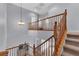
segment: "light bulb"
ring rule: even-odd
[[[18,23],[19,25],[23,25],[26,24],[22,21],[19,21]]]

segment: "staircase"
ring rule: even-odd
[[[66,10],[62,13],[54,16],[52,16],[42,19],[38,21],[38,20],[34,22],[29,23],[29,29],[27,30],[35,30],[48,31],[52,31],[53,32],[51,36],[52,37],[47,38],[45,41],[40,44],[36,46],[36,44],[33,44],[33,46],[29,46],[31,45],[25,43],[25,44],[20,45],[6,49],[7,52],[8,50],[8,54],[6,55],[11,56],[29,56],[27,55],[32,56],[61,56],[62,50],[66,35],[67,31],[67,28],[66,21],[67,23],[66,19],[67,21],[66,15],[67,17],[67,10],[65,9]],[[46,22],[45,24],[46,20],[49,20],[50,23],[47,24]],[[46,23],[48,26],[49,27],[46,27]],[[41,27],[40,25],[41,22]]]
[[[68,34],[66,39],[64,47],[64,51],[62,55],[65,56],[79,56],[79,35],[72,34]]]
[[[1,55],[16,56],[62,56],[60,55],[65,56],[79,56],[79,35],[71,34],[67,34],[67,26],[66,21],[67,23],[66,19],[67,21],[66,15],[67,17],[67,10],[64,11],[66,12],[57,15],[48,17],[40,20],[38,20],[34,22],[29,23],[29,30],[37,30],[46,31],[50,31],[55,32],[50,36],[52,37],[50,37],[40,44],[36,46],[36,44],[33,44],[33,46],[31,46],[25,43],[26,44],[22,44],[22,46],[18,46],[20,45],[6,49],[7,52],[8,50],[8,53],[1,52]],[[50,21],[50,24],[45,23],[47,19],[48,20]],[[50,27],[45,27],[46,25],[46,24]],[[63,46],[63,45],[65,41],[65,45]],[[39,23],[41,23],[41,27],[40,24]],[[67,35],[67,39],[66,37]],[[63,47],[63,51],[62,50]]]

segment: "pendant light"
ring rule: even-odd
[[[20,25],[24,25],[25,23],[22,19],[22,4],[21,2],[20,13],[20,19],[18,23]]]

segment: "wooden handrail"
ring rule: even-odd
[[[61,18],[58,20],[58,18],[64,15],[64,13],[60,13],[60,14],[54,16],[50,16],[39,20],[37,20],[33,22],[29,22],[29,28],[27,29],[32,30],[36,30],[49,31],[53,31],[53,28],[49,25],[51,24],[55,25],[52,23],[55,22],[51,20],[54,20],[59,21]],[[47,20],[47,19],[52,22],[50,24],[45,22],[45,20]],[[48,27],[44,27],[45,25],[44,24],[46,24],[50,26],[51,27],[46,26]],[[44,22],[45,23],[43,23],[43,22]]]
[[[16,56],[16,55],[20,56],[23,55],[21,56],[29,55],[28,51],[30,51],[27,49],[32,49],[33,51],[33,47],[28,44],[24,43],[25,44],[20,44],[17,46],[16,46],[6,49],[7,52],[8,50],[8,55],[11,56]],[[25,48],[21,49],[20,51],[20,48],[21,46],[19,45],[26,45]],[[21,52],[21,50],[22,50],[25,49],[24,51],[26,52],[19,53]],[[26,50],[27,51],[25,51],[25,50]]]
[[[38,31],[54,31],[54,29],[50,30],[51,29],[44,29],[42,30],[41,29],[37,30]],[[35,29],[30,29],[30,31],[36,31]]]
[[[41,21],[48,19],[59,16],[65,14],[63,13],[53,16],[48,17],[35,21],[34,22],[30,22],[30,24],[33,23]]]
[[[15,47],[8,48],[5,50],[10,50],[18,47],[20,46],[13,46]]]
[[[19,47],[19,46],[20,45],[9,48],[8,48],[4,50],[9,50]],[[28,45],[30,48],[34,48],[32,46]],[[23,43],[23,45],[24,45],[24,44]]]
[[[47,39],[39,45],[35,48],[38,48],[39,47],[49,40],[53,37],[55,36],[53,35]]]
[[[48,49],[51,48],[51,51],[52,51],[52,49],[53,48],[52,45],[50,45],[50,47],[49,48],[47,47],[47,42],[50,42],[50,44],[52,44],[53,43],[53,39],[50,38],[54,37],[54,35],[53,35],[47,39],[39,45],[35,47],[35,44],[33,45],[33,54],[35,56],[41,55],[41,54],[46,52],[47,53],[47,51]],[[44,51],[43,50],[39,50],[39,48],[42,48],[43,49],[44,48]],[[53,52],[51,52],[51,56],[53,54]],[[45,50],[45,47],[46,47],[46,50]],[[44,47],[42,47],[44,45]],[[46,43],[46,46],[45,46]],[[46,51],[44,52],[44,51]],[[50,41],[51,41],[51,42]],[[48,46],[49,46],[49,45]],[[50,52],[49,53],[50,53]],[[45,55],[45,54],[44,55]],[[47,55],[47,54],[46,54]]]

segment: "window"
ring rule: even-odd
[[[31,22],[33,22],[37,20],[37,15],[33,13],[29,14],[31,15]]]

